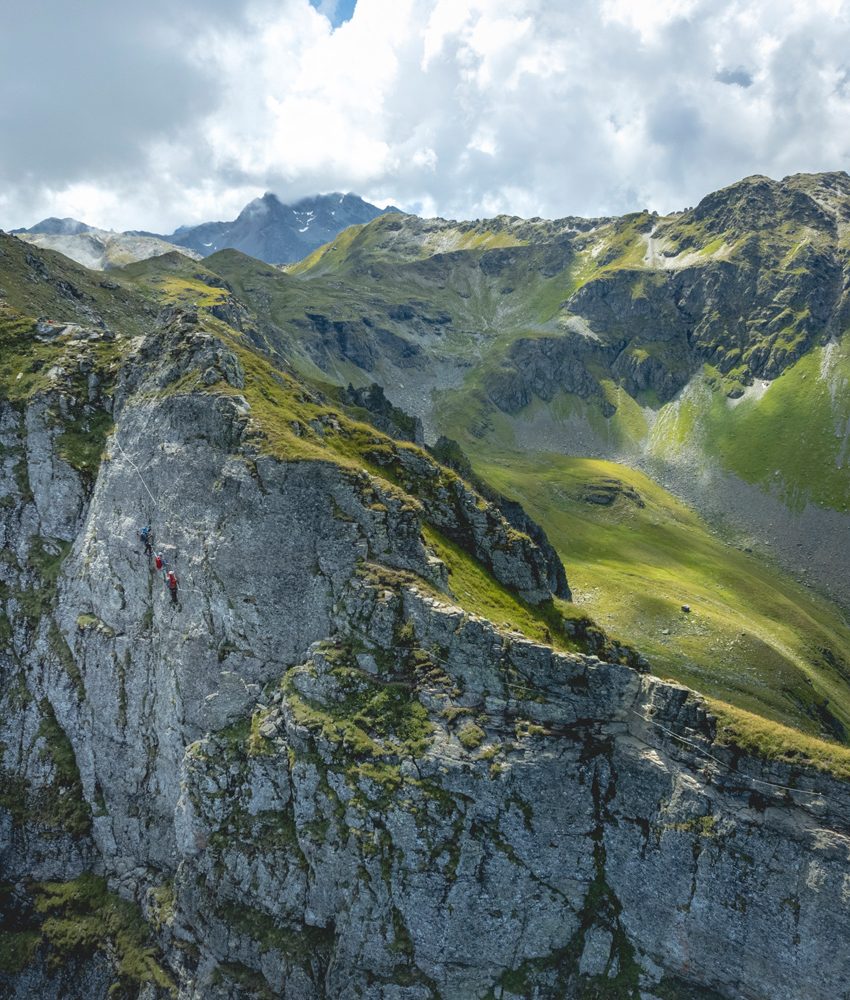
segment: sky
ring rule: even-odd
[[[778,178],[798,171],[847,170],[850,163],[850,0],[411,0],[146,0],[144,4],[120,0],[30,0],[7,11],[0,39],[0,228],[27,226],[49,215],[74,217],[105,228],[171,231],[182,224],[233,218],[250,199],[271,190],[286,202],[319,192],[352,191],[381,206],[391,203],[418,214],[474,219],[504,213],[526,216],[607,215],[648,208],[662,213],[692,205],[707,193],[755,172]]]

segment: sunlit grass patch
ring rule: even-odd
[[[850,749],[817,739],[797,730],[710,698],[709,706],[717,721],[717,738],[719,742],[737,747],[746,753],[792,765],[810,766],[850,781]]]
[[[736,550],[711,533],[699,517],[643,474],[611,462],[557,456],[501,453],[472,459],[476,472],[507,495],[517,498],[544,528],[564,561],[577,605],[614,636],[623,636],[649,658],[655,673],[675,679],[710,695],[817,735],[842,736],[842,727],[850,727],[850,690],[846,678],[850,656],[850,630],[835,609],[756,556]],[[589,500],[590,494],[606,495],[611,499],[607,505]]]

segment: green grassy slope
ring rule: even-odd
[[[704,693],[811,733],[842,737],[842,727],[850,727],[850,629],[831,605],[817,598],[756,557],[731,548],[713,535],[695,514],[642,474],[610,462],[551,455],[502,454],[473,457],[474,470],[508,495],[517,498],[543,526],[565,562],[577,604],[615,635],[626,637],[650,658],[655,673],[676,679]],[[683,603],[692,607],[689,615],[681,611]],[[611,501],[606,507],[592,499]]]
[[[847,511],[850,498],[850,338],[845,337],[822,347],[817,347],[772,382],[759,382],[739,400],[728,400],[711,375],[698,379],[680,399],[661,410],[650,439],[650,448],[655,455],[674,458],[686,448],[698,464],[714,463],[751,483],[759,484],[781,498],[790,509],[799,511],[809,502],[841,511]]]
[[[8,309],[32,318],[45,317],[58,322],[73,323],[85,326],[105,327],[131,335],[142,332],[156,311],[154,302],[134,280],[120,270],[108,273],[90,271],[57,252],[35,248],[11,236],[0,232],[0,302]]]
[[[440,219],[426,219],[394,213],[379,217],[368,225],[350,227],[329,243],[319,248],[303,260],[285,267],[288,273],[312,278],[329,273],[335,273],[374,262],[389,255],[398,263],[406,263],[460,250],[481,250],[522,246],[549,238],[564,230],[570,220],[563,220],[561,224],[544,220],[525,220],[515,217],[502,216],[474,222],[457,222]]]
[[[572,394],[559,393],[549,401],[534,399],[515,416],[494,411],[482,387],[483,366],[472,371],[461,389],[445,391],[438,399],[438,426],[442,432],[461,441],[466,449],[514,447],[518,432],[540,420],[569,452],[576,450],[571,435],[575,425],[585,428],[584,445],[592,454],[640,457],[646,453],[665,463],[733,474],[768,491],[796,513],[811,503],[843,513],[850,509],[850,339],[847,335],[811,350],[774,380],[756,380],[740,398],[728,398],[727,383],[712,366],[705,366],[677,398],[661,406],[648,392],[635,399],[612,380],[601,378],[602,395],[599,400],[583,400]],[[609,417],[602,414],[600,399],[607,400],[615,410]]]

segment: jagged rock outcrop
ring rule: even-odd
[[[698,697],[622,663],[542,646],[454,606],[444,566],[422,539],[424,516],[529,601],[551,595],[550,557],[470,486],[410,444],[381,443],[364,453],[386,480],[333,457],[273,452],[248,392],[250,363],[184,313],[173,313],[144,340],[114,345],[122,365],[105,393],[106,372],[94,367],[84,383],[56,376],[28,405],[3,406],[0,525],[4,542],[0,712],[3,926],[12,928],[0,972],[0,988],[12,996],[100,997],[113,979],[125,994],[147,998],[344,997],[396,1000],[582,996],[832,998],[842,995],[850,968],[842,943],[850,930],[845,884],[850,876],[850,795],[846,785],[805,769],[762,763],[716,743],[713,721]],[[63,407],[90,425],[99,412],[115,424],[100,431],[97,466],[82,462],[47,416]],[[141,550],[136,532],[145,520],[181,583],[176,606]]]
[[[529,537],[542,554],[547,564],[548,588],[555,596],[570,600],[572,596],[563,565],[543,528],[529,516],[521,504],[504,496],[474,474],[470,461],[455,440],[441,436],[429,450],[439,462],[455,470],[461,477],[472,485],[479,494],[496,508],[513,528]]]
[[[355,387],[350,384],[340,392],[340,399],[349,406],[364,409],[368,412],[370,423],[389,436],[396,439],[407,440],[421,446],[425,445],[421,420],[411,417],[399,408],[392,405],[386,397],[382,388],[375,383],[365,387]]]
[[[349,321],[333,320],[320,313],[307,313],[306,319],[310,332],[310,352],[320,362],[326,363],[328,358],[342,357],[368,372],[373,372],[380,359],[388,359],[403,369],[420,364],[421,350],[418,345],[403,338],[390,330],[375,324],[367,317]]]
[[[519,340],[513,345],[499,368],[487,377],[486,386],[489,399],[499,408],[509,413],[515,413],[527,406],[535,396],[549,402],[558,391],[573,393],[583,399],[595,398],[602,399],[601,389],[591,370],[595,363],[612,360],[617,350],[601,344],[596,340],[579,333],[557,338],[547,337]]]
[[[818,343],[826,341],[845,313],[843,263],[836,251],[805,244],[798,249],[793,274],[779,268],[755,237],[740,249],[735,262],[719,259],[658,274],[626,268],[602,274],[584,285],[564,303],[572,317],[559,337],[522,338],[512,344],[501,365],[486,381],[489,398],[502,410],[514,414],[536,397],[549,402],[558,391],[598,400],[606,416],[615,409],[603,399],[599,374],[606,371],[633,397],[650,389],[662,403],[671,400],[707,362],[726,374],[735,371],[742,382],[751,383],[754,378],[774,379]]]

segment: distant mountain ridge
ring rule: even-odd
[[[291,204],[284,204],[274,193],[268,192],[247,204],[234,220],[202,223],[194,226],[181,226],[170,235],[141,230],[113,233],[72,218],[46,218],[32,227],[13,230],[12,234],[41,246],[59,251],[88,267],[102,269],[143,259],[176,249],[184,251],[192,258],[206,257],[222,249],[235,249],[270,264],[291,263],[300,260],[321,246],[335,239],[344,228],[370,222],[382,214],[400,211],[393,206],[381,209],[355,194],[338,192],[308,197]],[[94,234],[99,243],[121,250],[114,261],[109,253],[93,251],[91,238]]]
[[[92,270],[107,270],[168,253],[179,252],[193,260],[200,260],[200,255],[186,247],[178,247],[157,236],[132,233],[117,233],[92,227],[72,219],[49,219],[28,230],[18,231],[14,234],[23,241],[41,248],[56,251]]]
[[[282,202],[272,193],[268,192],[247,204],[234,221],[205,223],[194,227],[182,227],[163,239],[178,246],[190,248],[205,257],[223,249],[235,249],[269,263],[278,264],[296,262],[334,238],[345,228],[370,222],[382,214],[399,211],[393,207],[380,209],[354,194],[335,193],[304,198],[290,205]]]

